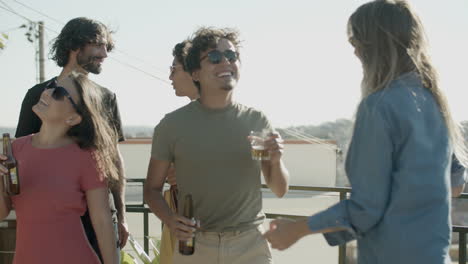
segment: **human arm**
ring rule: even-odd
[[[271,133],[269,139],[265,141],[265,148],[269,151],[270,159],[262,161],[262,170],[266,184],[273,192],[278,197],[283,197],[287,193],[288,189],[289,173],[287,169],[282,161],[282,156],[284,147],[282,137],[276,132]]]
[[[95,231],[104,264],[112,263],[118,263],[117,254],[116,240],[113,227],[112,218],[109,206],[107,188],[98,188],[94,189],[86,190],[86,198],[89,212],[93,227]]]
[[[391,127],[386,119],[382,109],[382,104],[369,104],[365,101],[359,106],[351,143],[348,152],[346,164],[347,173],[353,188],[350,198],[340,202],[323,211],[309,217],[300,226],[294,225],[286,231],[292,234],[300,234],[291,238],[278,235],[279,239],[286,241],[277,247],[286,248],[306,234],[325,233],[325,237],[330,245],[336,245],[343,244],[365,234],[374,228],[381,220],[386,210],[390,195],[391,181],[393,145],[390,131]],[[304,223],[308,225],[309,232],[298,232],[296,228],[303,227]],[[271,237],[275,238],[275,232],[281,233],[273,229]]]
[[[464,183],[463,185],[455,186],[451,188],[452,197],[454,197],[455,198],[460,196],[463,192],[465,185]]]
[[[119,239],[119,244],[120,248],[125,247],[129,235],[128,226],[125,215],[126,211],[125,204],[125,194],[126,180],[123,159],[119,148],[117,145],[117,155],[116,166],[118,170],[118,180],[117,184],[113,184],[110,188],[117,213],[117,227]],[[116,94],[105,88],[102,88],[105,95],[104,101],[108,112],[110,125],[114,128],[117,133],[117,139],[119,143],[125,140],[117,99]]]
[[[194,223],[189,219],[172,212],[167,203],[164,199],[162,193],[165,180],[171,163],[168,161],[158,160],[151,158],[149,163],[147,176],[144,187],[144,199],[152,211],[162,222],[168,226],[176,237],[180,240],[186,240],[192,237],[194,230]]]
[[[451,191],[452,197],[456,197],[460,196],[464,189],[466,180],[466,170],[464,166],[458,160],[455,155],[452,156],[451,171]]]
[[[10,198],[4,195],[4,192],[3,177],[5,177],[8,172],[7,168],[5,168],[0,162],[0,220],[2,220],[6,218],[9,214],[11,210],[11,202]],[[6,160],[8,158],[7,157],[1,154],[0,155],[0,161]]]
[[[118,223],[119,243],[120,248],[125,247],[128,237],[129,233],[128,229],[128,225],[126,222],[125,211],[125,190],[126,182],[125,178],[124,169],[123,159],[120,150],[117,146],[118,156],[117,162],[118,174],[119,178],[117,184],[113,184],[110,189],[112,193],[115,205],[117,212]]]
[[[338,228],[327,228],[313,231],[309,229],[308,223],[306,217],[305,219],[297,220],[298,221],[286,219],[277,219],[270,222],[270,230],[264,233],[263,235],[271,244],[272,248],[280,250],[285,250],[291,246],[303,237],[309,235],[319,233],[323,233],[336,232],[344,229]]]

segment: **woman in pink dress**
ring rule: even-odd
[[[83,74],[73,74],[50,84],[42,94],[40,100],[32,109],[43,122],[39,133],[16,139],[13,143],[13,153],[18,163],[18,168],[21,181],[21,193],[10,198],[0,195],[0,220],[9,214],[11,208],[15,209],[17,217],[17,236],[14,264],[83,264],[100,264],[99,260],[86,239],[80,218],[88,206],[93,226],[97,235],[99,246],[103,256],[104,263],[118,263],[116,244],[108,201],[108,184],[112,183],[117,174],[114,159],[117,153],[115,148],[116,134],[107,124],[106,113],[102,108],[102,99],[98,89]],[[4,175],[6,169],[0,165],[0,175]],[[0,191],[3,191],[3,184],[0,180]]]

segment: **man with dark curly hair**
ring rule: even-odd
[[[170,73],[169,78],[171,82],[177,96],[186,96],[193,101],[199,97],[199,91],[195,85],[188,70],[187,71],[186,59],[188,51],[191,45],[191,40],[185,40],[176,44],[173,49],[173,61],[170,67]]]
[[[200,92],[200,98],[166,115],[155,128],[151,156],[145,188],[145,200],[151,209],[181,242],[190,240],[195,236],[195,249],[193,255],[185,256],[175,249],[172,263],[177,264],[202,263],[251,264],[271,264],[272,260],[270,249],[267,242],[262,236],[262,226],[265,216],[262,210],[261,173],[272,192],[279,197],[284,196],[288,189],[288,172],[282,161],[283,146],[281,137],[275,132],[267,117],[260,111],[234,101],[233,94],[240,76],[239,41],[237,32],[231,29],[201,28],[195,34],[186,58],[187,68]],[[161,194],[166,176],[172,162],[175,166],[179,196],[179,212],[183,212],[183,197],[189,194],[193,197],[194,216],[200,223],[198,231],[195,219],[189,219],[171,211]],[[251,156],[251,147],[248,141],[249,132],[262,130],[271,131],[264,147],[269,153],[269,160],[253,160]]]
[[[16,138],[38,132],[41,126],[41,122],[37,115],[32,111],[32,106],[38,102],[41,94],[51,83],[66,77],[73,71],[79,72],[86,75],[90,72],[98,75],[102,70],[101,66],[108,53],[113,49],[114,45],[111,35],[112,32],[102,23],[94,20],[83,17],[79,17],[71,20],[66,24],[54,42],[51,49],[51,57],[62,69],[60,75],[42,83],[36,85],[28,90],[22,104],[16,134]],[[118,248],[123,248],[126,243],[128,235],[128,228],[125,217],[124,200],[125,179],[123,168],[123,162],[119,151],[118,156],[119,181],[115,184],[110,184],[109,201],[113,216],[118,244]],[[102,91],[109,117],[108,119],[111,125],[119,135],[119,142],[124,140],[119,112],[115,94],[109,90],[96,84]],[[94,230],[92,226],[88,212],[82,217],[82,222],[89,241],[91,245],[102,260]]]

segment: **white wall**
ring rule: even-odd
[[[315,186],[324,186],[328,187],[335,186],[336,174],[336,152],[323,145],[317,144],[285,144],[285,148],[283,156],[284,162],[290,173],[290,185]]]
[[[148,165],[150,158],[151,147],[151,143],[141,144],[131,144],[125,143],[127,144],[120,144],[119,146],[124,162],[125,170],[127,178],[146,178]]]
[[[290,185],[315,186],[334,186],[336,177],[336,152],[323,145],[317,144],[287,144],[286,142],[283,157],[284,162],[290,173]],[[118,144],[124,160],[126,175],[129,178],[146,178],[148,164],[150,157],[151,146],[150,139],[143,142],[145,143],[132,144],[130,139],[126,144]],[[1,139],[0,141],[0,151],[3,150]]]
[[[336,155],[335,151],[330,149],[323,145],[317,144],[286,144],[283,156],[284,162],[290,173],[291,178],[290,185],[317,186],[334,186],[336,175]],[[148,163],[150,158],[151,144],[148,139],[143,145],[141,141],[137,144],[132,144],[131,140],[126,143],[119,146],[125,163],[126,176],[129,178],[145,178],[146,176]]]

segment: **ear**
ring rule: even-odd
[[[69,62],[72,61],[76,61],[77,54],[80,52],[80,48],[78,48],[74,50],[70,50],[69,53],[69,57],[68,55]]]
[[[197,71],[192,72],[192,80],[195,82],[199,82],[199,70],[195,70]]]
[[[65,123],[71,127],[76,125],[80,123],[81,123],[82,119],[81,115],[75,114],[66,119]]]

